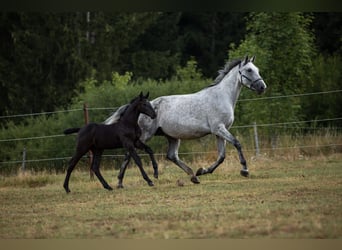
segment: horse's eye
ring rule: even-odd
[[[252,69],[250,68],[247,69],[248,72],[252,72]]]

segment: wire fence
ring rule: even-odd
[[[286,125],[298,124],[303,123],[318,122],[335,121],[342,120],[342,117],[337,117],[335,118],[319,119],[311,120],[299,121],[295,121],[279,123],[258,124],[256,124],[257,127],[275,127],[280,126],[282,127]],[[61,137],[66,135],[63,134],[57,134],[53,135],[39,136],[33,137],[13,138],[4,139],[0,139],[0,142],[11,142],[15,141],[34,140],[43,139]],[[251,124],[253,125],[247,125],[233,126],[230,128],[251,128],[255,126],[256,125]],[[287,126],[286,129],[288,128]]]
[[[275,96],[265,97],[255,98],[251,98],[239,99],[238,102],[254,101],[267,100],[280,99],[294,97],[299,97],[308,96],[319,95],[337,93],[341,93],[342,91],[342,90],[329,90],[331,91],[326,91],[307,93],[295,94],[289,95]],[[80,108],[78,109],[58,110],[57,111],[45,112],[36,113],[22,114],[18,114],[10,115],[0,116],[0,119],[4,119],[22,117],[36,116],[43,115],[48,115],[62,113],[75,112],[79,111],[83,111],[84,110]],[[115,110],[119,107],[88,107],[88,110]]]
[[[342,120],[342,117],[334,117],[330,118],[298,121],[291,121],[279,123],[255,124],[234,126],[230,127],[234,129],[260,127],[280,127],[288,129],[316,129],[318,128],[306,127],[289,127],[293,125],[309,123],[329,122],[333,122]],[[323,143],[325,144],[305,145],[286,146],[266,147],[262,147],[257,151],[282,150],[286,150],[310,148],[327,148],[341,147],[342,143]],[[329,91],[298,94],[293,95],[275,96],[259,98],[243,99],[238,101],[242,102],[264,100],[271,100],[275,99],[308,96],[329,94],[342,92],[342,90],[333,90]],[[5,161],[0,161],[0,169],[6,165],[20,164],[24,161],[28,163],[55,161],[65,161],[71,158],[71,156],[62,156],[58,157],[33,159],[28,159]],[[84,111],[84,109],[73,109],[48,112],[35,113],[0,116],[0,119],[10,119],[20,117],[25,117],[56,114],[63,113]],[[10,138],[0,139],[0,143],[34,140],[42,140],[66,136],[63,134],[54,134],[52,135],[45,135],[28,137],[18,138]],[[181,155],[199,155],[216,153],[216,151],[194,151],[186,153],[178,153]],[[87,109],[91,110],[114,110],[118,107],[95,107]],[[124,157],[123,154],[108,154],[103,157]],[[165,156],[165,153],[156,153],[155,156]],[[248,149],[244,152],[252,152],[256,149]],[[147,154],[140,154],[143,156],[147,156]],[[36,150],[29,150],[30,153]],[[52,150],[45,150],[48,152]]]

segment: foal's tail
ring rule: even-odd
[[[65,130],[64,129],[64,133],[65,135],[79,132],[79,130],[82,128],[69,128]]]

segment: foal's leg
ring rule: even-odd
[[[109,190],[113,190],[114,189],[110,186],[108,184],[103,177],[100,172],[100,169],[99,169],[101,157],[103,151],[101,150],[94,150],[93,152],[93,156],[92,167],[91,167],[93,172],[94,172],[97,177],[102,184],[104,188]]]
[[[191,176],[191,181],[196,184],[199,184],[200,182],[193,172],[193,170],[189,167],[182,161],[179,159],[178,154],[178,149],[180,145],[180,139],[176,139],[168,136],[166,138],[168,139],[169,145],[167,156],[168,159],[173,162],[182,169],[189,175]]]
[[[148,153],[152,162],[153,167],[154,171],[154,177],[157,178],[158,178],[158,165],[154,157],[154,153],[152,149],[141,141],[139,139],[135,144],[135,145],[138,149],[142,149],[143,150],[147,153]]]
[[[151,148],[139,140],[138,140],[135,145],[137,148],[145,150],[146,153],[148,153],[152,162],[153,167],[154,171],[154,177],[157,178],[158,178],[158,165],[154,157],[154,154]],[[123,188],[123,180],[125,173],[126,170],[131,158],[130,153],[127,152],[125,156],[124,162],[122,164],[120,168],[120,171],[118,175],[118,183],[117,187],[119,188]]]
[[[79,153],[81,152],[76,151],[75,155],[73,156],[69,162],[69,167],[68,167],[65,179],[63,186],[66,192],[70,194],[69,183],[70,176],[74,168],[82,156],[83,154]]]
[[[123,184],[122,184],[125,173],[125,172],[130,161],[131,156],[130,155],[128,152],[125,154],[125,158],[124,161],[121,166],[120,169],[120,171],[118,175],[118,183],[117,188],[123,188]]]
[[[131,157],[132,157],[139,168],[140,171],[144,179],[148,184],[150,186],[154,186],[153,182],[150,179],[144,170],[142,166],[141,160],[136,151],[134,147],[130,147],[128,150]]]
[[[245,177],[248,177],[249,173],[247,165],[247,163],[243,154],[241,145],[239,141],[227,130],[223,124],[221,125],[220,125],[217,131],[215,131],[216,134],[232,144],[237,149],[241,165],[242,165],[242,169],[240,170],[240,174]]]
[[[225,151],[226,141],[222,138],[218,136],[216,136],[217,141],[218,155],[217,161],[213,164],[207,169],[203,168],[199,168],[196,173],[196,177],[197,176],[209,173],[213,173],[218,166],[224,161],[225,157]]]

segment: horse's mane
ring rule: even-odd
[[[112,124],[117,123],[130,105],[131,104],[126,104],[120,107],[113,113],[112,114],[111,116],[104,121],[104,124]]]
[[[127,110],[132,103],[138,98],[136,97],[130,101],[130,103],[120,106],[111,116],[104,121],[104,124],[112,124],[117,123]]]
[[[214,86],[220,83],[225,76],[236,66],[242,62],[242,60],[240,59],[235,59],[231,61],[229,61],[225,64],[224,68],[218,71],[219,75],[215,78],[214,82],[208,86],[206,88]]]

